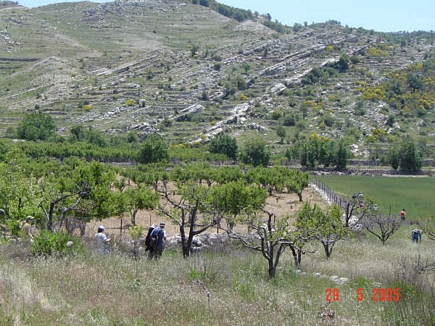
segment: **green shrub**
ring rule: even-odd
[[[134,106],[136,103],[136,101],[132,99],[129,99],[125,101],[125,105],[130,106]]]
[[[81,238],[75,237],[67,233],[63,232],[55,233],[46,231],[42,231],[39,235],[35,237],[30,249],[32,254],[37,255],[55,255],[54,254],[62,256],[76,253],[83,252],[84,246]]]

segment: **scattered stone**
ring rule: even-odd
[[[324,307],[320,313],[319,311],[318,317],[320,318],[324,318],[324,319],[328,318],[329,319],[333,319],[335,316],[335,311],[328,307]]]
[[[334,275],[335,276],[331,276],[329,279],[334,282],[340,285],[345,283],[349,280],[348,279],[343,277],[339,277]]]

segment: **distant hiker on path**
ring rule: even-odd
[[[359,204],[359,207],[362,208],[364,207],[364,196],[362,192],[360,191],[357,196]]]
[[[404,221],[406,217],[406,209],[405,211],[404,207],[400,213],[401,220]]]
[[[416,242],[417,243],[421,242],[421,238],[422,230],[417,229],[413,229],[411,233],[412,235],[412,242]]]

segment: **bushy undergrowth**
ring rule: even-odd
[[[310,250],[315,252],[302,256],[302,271],[296,271],[290,254],[284,254],[275,278],[268,280],[266,260],[257,252],[229,246],[223,250],[198,253],[184,260],[178,250],[167,250],[160,261],[148,261],[142,251],[138,260],[123,252],[113,250],[110,255],[100,256],[85,248],[83,253],[59,259],[54,256],[32,256],[22,259],[25,248],[19,246],[7,245],[0,247],[0,325],[233,325],[431,325],[434,308],[434,276],[429,273],[416,273],[416,256],[426,261],[431,259],[432,244],[425,240],[417,246],[407,239],[394,239],[384,247],[369,237],[360,238],[339,243],[330,259],[326,260],[320,246],[311,243]],[[401,296],[399,301],[372,301],[374,288],[398,288]],[[337,289],[339,296],[328,304],[326,297],[328,289]],[[360,301],[356,300],[358,287],[362,289],[365,298]],[[334,276],[347,279],[342,284],[333,280]]]
[[[33,242],[31,243],[30,250],[34,255],[52,255],[54,254],[60,256],[75,254],[83,252],[83,242],[81,238],[73,236],[69,234],[64,232],[60,232],[56,233],[46,231],[42,231],[40,234],[35,237]]]

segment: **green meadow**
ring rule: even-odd
[[[349,197],[354,193],[362,192],[366,198],[370,197],[376,201],[381,212],[388,215],[391,208],[391,215],[397,214],[405,207],[407,214],[407,220],[417,220],[435,215],[435,208],[434,204],[435,194],[435,179],[428,177],[378,177],[356,176],[316,176],[317,179],[321,181],[331,189],[337,193],[345,197]]]

